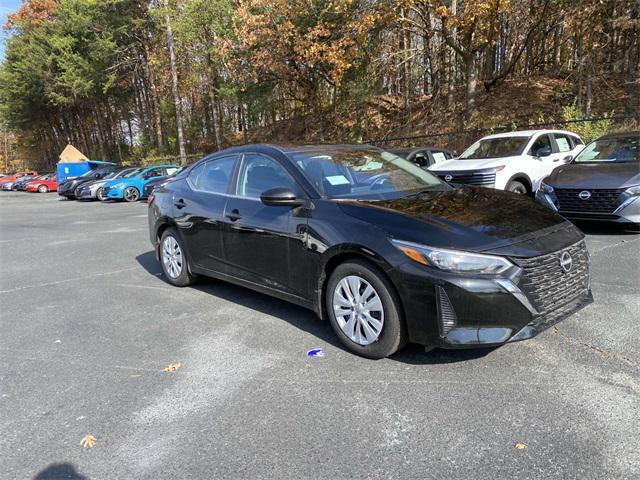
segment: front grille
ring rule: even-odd
[[[524,270],[518,286],[523,292],[540,315],[546,315],[562,309],[566,306],[588,295],[590,272],[590,259],[584,240],[572,246],[543,256],[523,259],[513,258],[514,262]],[[567,273],[561,265],[561,257],[565,252],[569,253],[572,260],[571,267]]]
[[[574,212],[600,213],[609,214],[613,212],[619,205],[619,198],[624,189],[595,189],[591,190],[585,189],[555,189],[554,192],[558,201],[559,211]],[[590,197],[584,200],[579,197],[580,193],[586,191],[590,193]]]
[[[494,186],[496,177],[495,169],[490,170],[470,171],[431,172],[436,174],[440,179],[450,183],[456,183],[475,186]]]

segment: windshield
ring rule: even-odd
[[[290,155],[294,161],[320,193],[330,198],[361,199],[391,199],[430,188],[445,189],[449,188],[435,176],[410,162],[391,153],[369,148],[343,149],[295,152]]]
[[[640,161],[640,151],[639,147],[640,141],[640,137],[636,136],[622,137],[597,140],[587,145],[575,159],[575,163],[598,162],[623,163]]]
[[[90,177],[101,171],[100,169],[94,169],[86,172],[79,176],[79,178]]]
[[[521,155],[523,152],[530,138],[527,136],[509,136],[511,137],[488,138],[480,140],[469,147],[459,158],[460,160],[471,159],[498,158]]]
[[[143,168],[137,168],[130,171],[129,171],[123,175],[122,175],[118,178],[130,178],[135,176],[143,170]]]

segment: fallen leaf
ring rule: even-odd
[[[92,435],[87,435],[82,438],[80,445],[84,448],[92,448],[95,444],[96,438]]]
[[[181,367],[181,363],[174,363],[170,364],[166,367],[163,370],[163,371],[168,372],[173,372],[180,368]]]
[[[515,443],[515,448],[518,449],[526,449],[527,447],[527,445],[523,443],[517,443],[516,445]]]

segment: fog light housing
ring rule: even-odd
[[[457,317],[454,309],[445,290],[440,286],[436,286],[437,303],[439,323],[439,330],[441,338],[445,338],[450,331],[457,326]]]

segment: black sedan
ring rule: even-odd
[[[640,226],[640,132],[628,132],[608,135],[602,137],[588,144],[571,163],[557,168],[542,181],[536,196],[538,201],[564,216],[573,220],[583,220],[613,223],[630,226]]]
[[[409,340],[430,347],[454,348],[496,345],[529,338],[591,302],[589,257],[582,232],[565,219],[528,198],[510,193],[472,187],[453,189],[428,172],[388,152],[370,146],[333,146],[281,147],[260,145],[232,148],[204,158],[155,191],[149,199],[150,238],[167,280],[175,286],[188,286],[202,275],[233,282],[312,309],[323,319],[328,319],[340,340],[353,352],[373,359],[392,355]]]

